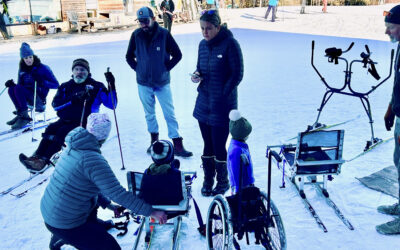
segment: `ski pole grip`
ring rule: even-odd
[[[110,67],[107,67],[107,72],[110,72]]]
[[[315,42],[313,39],[312,44],[312,50],[314,50]]]

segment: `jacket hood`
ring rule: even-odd
[[[82,127],[78,127],[69,132],[65,139],[65,142],[68,148],[76,150],[92,150],[101,153],[100,148],[100,144],[96,138],[95,136],[90,133],[85,129]]]
[[[210,41],[206,41],[206,44],[209,46],[214,46],[212,45],[217,44],[221,41],[227,38],[228,37],[233,37],[233,36],[232,32],[226,27],[227,26],[221,25],[220,30],[216,36],[211,40]]]

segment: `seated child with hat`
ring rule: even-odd
[[[240,173],[241,155],[244,155],[248,160],[243,164],[242,169],[243,173],[242,174],[242,188],[253,186],[254,182],[253,171],[253,166],[249,150],[248,144],[245,143],[247,139],[252,130],[251,124],[242,116],[238,110],[231,110],[229,117],[230,120],[229,125],[229,131],[232,137],[228,151],[227,164],[228,169],[231,188],[233,195],[239,191]]]
[[[178,159],[174,159],[174,147],[172,143],[166,140],[160,140],[154,142],[151,146],[150,151],[153,162],[145,172],[142,179],[140,195],[145,201],[152,205],[178,205],[181,200],[183,199],[182,188],[181,174],[179,170],[180,163]]]

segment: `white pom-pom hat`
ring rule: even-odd
[[[248,137],[252,130],[252,126],[251,125],[247,120],[246,118],[242,117],[239,111],[237,110],[231,110],[229,114],[229,120],[230,118],[229,126],[229,130],[231,134],[233,139],[243,141]]]

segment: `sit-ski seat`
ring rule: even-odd
[[[306,184],[316,184],[318,188],[320,188],[323,194],[327,197],[329,196],[327,189],[327,181],[333,179],[331,175],[338,175],[341,170],[341,165],[345,162],[342,158],[344,130],[330,130],[332,131],[318,130],[320,131],[308,132],[303,132],[299,133],[296,146],[290,145],[282,145],[281,149],[281,153],[284,159],[284,164],[289,163],[289,170],[284,172],[288,174],[291,180],[296,186],[301,197],[305,199],[304,186]],[[323,180],[318,182],[318,176],[322,176]],[[298,181],[299,185],[295,182]]]
[[[341,166],[344,162],[342,158],[344,130],[339,130],[325,131],[321,130],[321,131],[299,133],[296,146],[284,146],[282,149],[282,153],[286,161],[290,166],[291,176],[300,175],[315,175],[338,174],[340,173]]]
[[[132,194],[140,197],[150,203],[154,209],[160,210],[165,212],[168,219],[174,218],[173,223],[167,223],[167,225],[174,225],[173,244],[173,249],[176,249],[178,245],[178,237],[180,230],[183,215],[187,216],[189,212],[190,208],[189,202],[191,197],[191,186],[193,178],[196,176],[196,172],[186,172],[175,170],[179,174],[151,176],[143,173],[127,171],[128,189]],[[143,229],[145,230],[145,241],[148,245],[151,240],[151,226],[157,226],[157,222],[151,222],[149,217],[143,217],[139,229],[133,248],[137,250]]]

